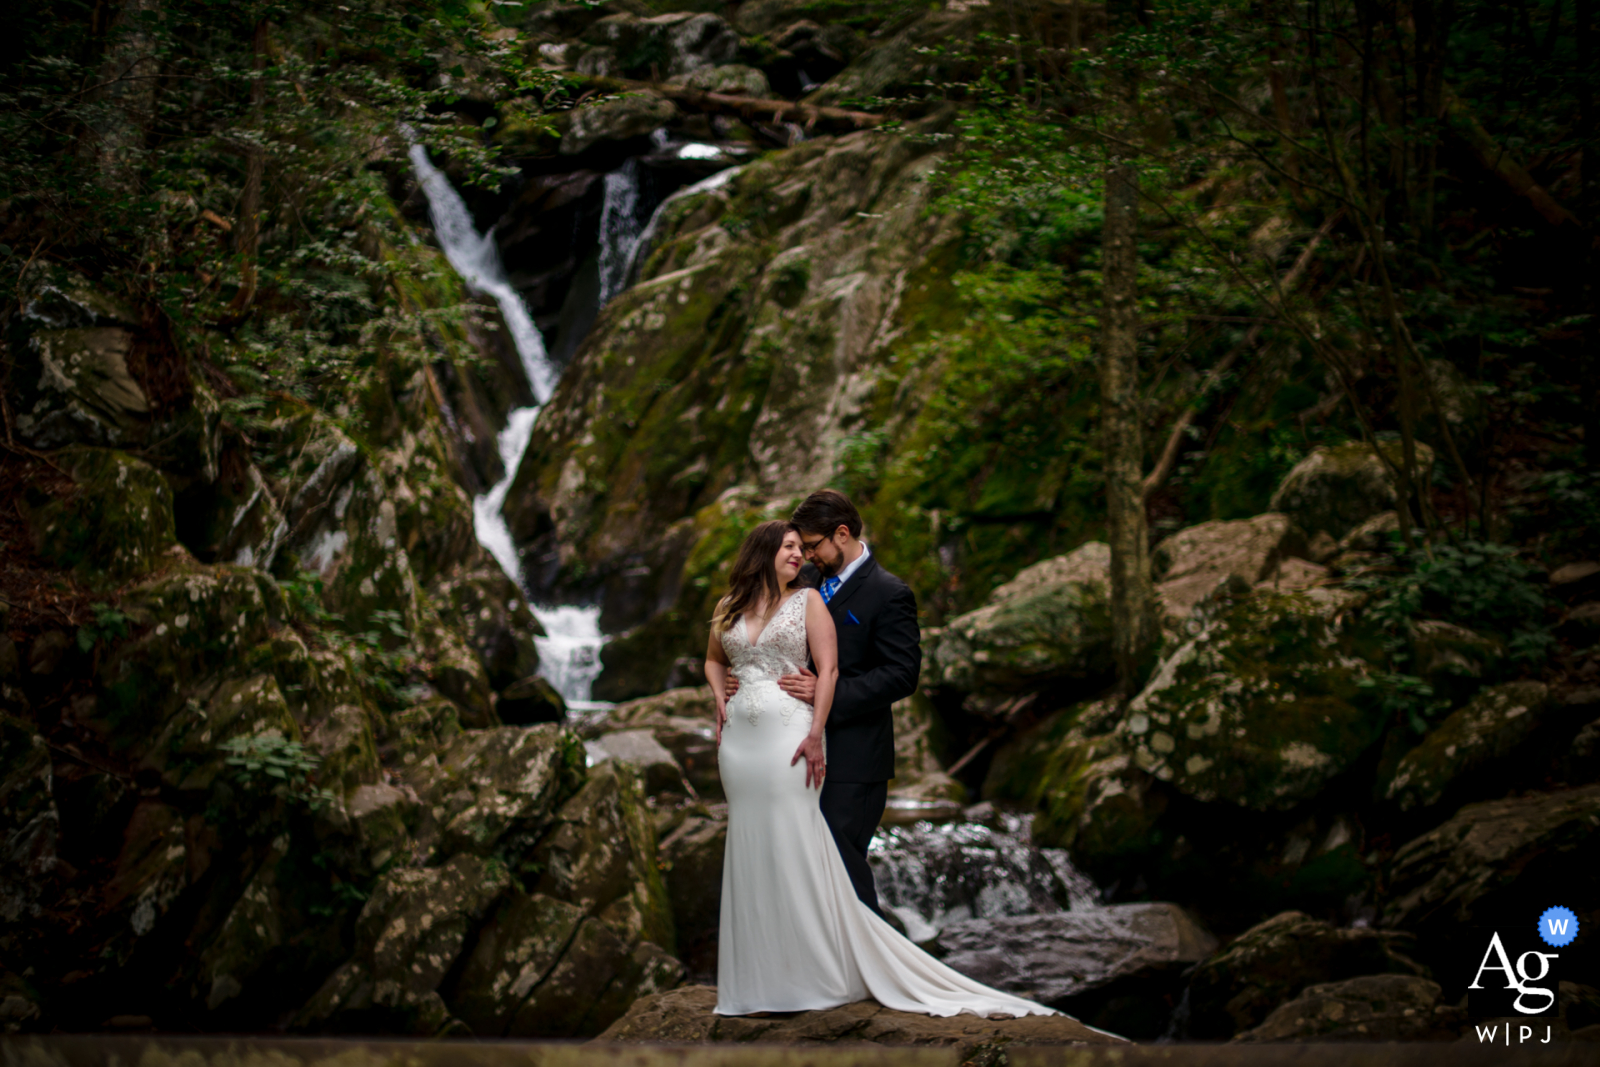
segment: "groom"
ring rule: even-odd
[[[826,488],[808,497],[793,513],[808,564],[801,578],[821,591],[838,633],[839,676],[826,726],[828,765],[819,804],[849,873],[857,896],[880,915],[873,875],[865,855],[886,806],[888,780],[894,776],[893,703],[915,692],[922,663],[915,597],[906,584],[880,566],[861,537],[862,519],[845,494]],[[793,697],[812,704],[816,678],[810,671],[780,677],[779,685]]]

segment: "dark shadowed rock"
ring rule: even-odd
[[[504,1037],[512,1018],[533,991],[547,979],[586,917],[583,907],[544,895],[514,891],[499,904],[468,955],[459,979],[447,998],[455,1014],[479,1037]]]
[[[679,954],[693,974],[715,973],[720,917],[723,864],[727,832],[727,818],[706,814],[692,814],[660,841],[660,854],[677,936]]]
[[[1593,862],[1595,847],[1600,843],[1600,785],[1467,805],[1439,827],[1399,847],[1391,863],[1388,898],[1382,925],[1414,931],[1436,951],[1445,951],[1458,932],[1477,924],[1497,921],[1521,907],[1534,916],[1547,905],[1551,887],[1560,887],[1585,924],[1594,920],[1581,901],[1594,901],[1600,892],[1600,867]]]
[[[355,955],[329,978],[293,1021],[296,1029],[360,1032],[392,1031],[422,1036],[438,1034],[450,1023],[450,1013],[437,989],[461,950],[467,934],[482,917],[486,908],[510,883],[504,864],[470,855],[458,855],[441,867],[397,870],[378,881],[357,922]]]
[[[566,706],[563,698],[545,678],[535,674],[513,682],[501,691],[496,706],[496,712],[501,721],[509,725],[526,725],[538,723],[558,723],[566,720]]]
[[[1282,913],[1248,930],[1201,963],[1189,981],[1187,1036],[1208,1040],[1225,1039],[1260,1024],[1275,1009],[1308,986],[1386,972],[1417,975],[1421,967],[1401,954],[1409,938],[1397,933],[1335,927],[1296,911]]]
[[[1017,1019],[979,1019],[969,1014],[946,1018],[890,1010],[868,1000],[828,1010],[778,1014],[770,1017],[724,1017],[713,1014],[717,994],[713,986],[689,986],[637,1000],[626,1014],[598,1037],[600,1043],[685,1044],[820,1044],[864,1042],[890,1046],[919,1046],[956,1049],[964,1058],[988,1046],[1048,1046],[1122,1043],[1123,1039],[1091,1028],[1068,1016],[1029,1016]]]
[[[1386,974],[1360,977],[1309,987],[1293,1000],[1274,1010],[1260,1026],[1237,1035],[1233,1040],[1241,1043],[1285,1042],[1454,1041],[1466,1024],[1466,1011],[1441,1003],[1439,984],[1417,976]]]
[[[1504,787],[1492,772],[1493,764],[1510,756],[1540,724],[1550,706],[1549,689],[1541,682],[1523,681],[1492,687],[1484,690],[1433,728],[1416,747],[1403,756],[1383,791],[1384,798],[1396,803],[1402,811],[1435,805],[1474,775],[1478,777],[1482,793],[1493,795]]]

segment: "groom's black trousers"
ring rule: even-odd
[[[881,915],[872,872],[866,857],[868,848],[885,810],[888,782],[837,782],[827,778],[821,792],[820,807],[847,869],[857,896],[875,912]]]

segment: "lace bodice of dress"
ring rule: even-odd
[[[805,606],[807,593],[803,590],[790,595],[760,632],[754,645],[749,640],[746,621],[741,615],[723,635],[724,651],[741,686],[737,699],[749,692],[751,696],[745,701],[751,723],[756,723],[770,693],[764,691],[770,688],[782,699],[775,702],[786,726],[796,711],[810,707],[782,693],[774,684],[781,675],[799,672],[809,662]]]

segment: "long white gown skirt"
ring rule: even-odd
[[[719,768],[729,807],[720,922],[717,1014],[727,1015],[829,1008],[871,997],[887,1008],[939,1016],[1057,1014],[1041,1005],[989,988],[947,967],[918,948],[858,900],[819,806],[819,789],[805,787],[805,761],[791,767],[790,760],[809,729],[811,708],[781,692],[775,678],[796,655],[804,664],[803,601],[804,593],[784,604],[752,647],[741,619],[724,636],[724,645],[742,685],[729,707],[719,752]],[[795,615],[800,623],[800,651],[794,649]]]

